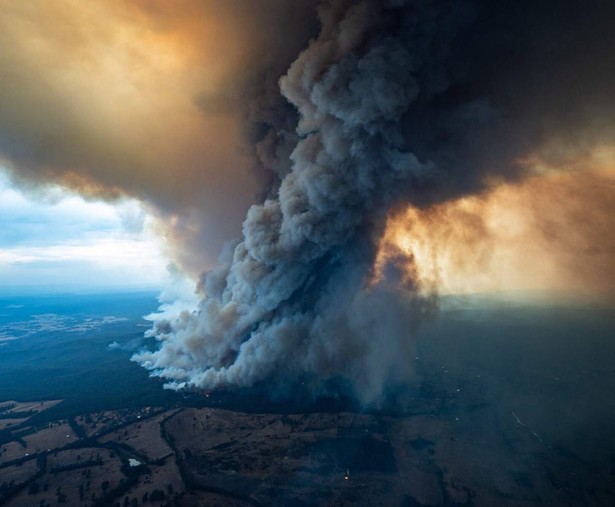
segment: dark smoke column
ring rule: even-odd
[[[602,136],[612,134],[612,102],[602,102],[602,94],[615,80],[603,63],[613,45],[604,10],[563,2],[559,18],[541,2],[494,2],[376,0],[352,1],[324,1],[320,9],[321,31],[280,80],[281,93],[299,111],[298,141],[277,184],[275,196],[251,208],[243,225],[243,238],[219,267],[204,276],[199,310],[172,321],[158,321],[152,333],[160,340],[160,350],[135,355],[134,359],[166,380],[171,388],[249,386],[261,381],[310,377],[316,385],[335,376],[348,381],[363,402],[377,402],[388,382],[407,379],[412,375],[412,331],[431,307],[429,299],[418,295],[412,277],[391,265],[383,282],[369,283],[381,218],[401,199],[421,205],[481,190],[485,174],[507,179],[524,174],[515,162],[549,141],[566,140],[566,149],[575,150],[570,131],[579,139],[597,139],[584,115],[588,110],[600,111],[610,121]],[[585,74],[603,77],[581,82],[561,78],[572,74],[577,60],[585,62]]]
[[[387,304],[377,289],[365,287],[372,254],[364,258],[348,245],[360,243],[358,232],[367,230],[367,218],[391,201],[400,182],[427,179],[430,168],[405,149],[398,123],[418,95],[435,93],[446,81],[438,68],[426,63],[425,55],[437,58],[447,47],[436,27],[443,11],[417,2],[409,9],[400,2],[328,2],[321,9],[322,32],[297,59],[280,82],[282,93],[300,111],[299,140],[291,156],[292,168],[280,181],[277,196],[251,208],[243,225],[243,238],[226,264],[204,276],[204,295],[197,312],[173,322],[159,322],[155,329],[162,346],[158,351],[134,356],[142,365],[170,381],[170,387],[196,386],[206,388],[249,385],[274,375],[307,372],[326,377],[336,372],[369,386],[367,397],[377,396],[382,386],[384,372],[392,368],[408,332],[404,320],[390,314],[400,306]]]

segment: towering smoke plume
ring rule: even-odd
[[[92,1],[61,0],[36,5],[10,0],[0,16],[0,155],[16,180],[28,184],[57,182],[94,197],[137,196],[160,218],[178,264],[188,273],[209,269],[200,279],[198,308],[174,318],[158,318],[151,333],[159,339],[159,350],[140,353],[134,359],[176,388],[250,386],[260,382],[295,379],[317,388],[329,380],[349,387],[364,402],[376,402],[387,385],[412,378],[413,338],[418,328],[435,310],[434,294],[421,285],[413,253],[377,255],[388,219],[412,206],[424,225],[439,205],[480,194],[503,183],[512,186],[543,167],[553,171],[615,143],[615,39],[612,35],[615,3],[609,1],[451,0],[264,0]],[[586,205],[609,207],[613,179],[601,174],[600,199],[593,200],[597,186],[587,186],[579,211]],[[212,270],[212,254],[227,242],[219,262]],[[238,233],[240,218],[245,218],[240,241],[226,242]],[[563,192],[542,195],[571,195],[574,177]],[[425,230],[401,225],[403,231]],[[245,211],[258,193],[258,203]]]
[[[377,283],[370,283],[376,247],[372,245],[381,232],[385,212],[401,200],[420,205],[483,189],[487,174],[491,178],[519,178],[527,170],[518,158],[530,154],[551,158],[573,122],[578,129],[574,139],[585,144],[598,123],[600,136],[591,135],[591,142],[603,142],[613,133],[600,122],[609,116],[592,110],[603,99],[604,83],[588,84],[580,101],[575,90],[560,88],[545,98],[550,102],[530,101],[534,117],[528,116],[528,95],[532,87],[545,85],[539,78],[547,71],[549,77],[566,77],[570,67],[557,60],[598,49],[597,60],[606,48],[583,47],[590,24],[601,20],[591,7],[574,20],[580,33],[551,41],[547,28],[553,13],[515,11],[519,2],[496,9],[460,2],[405,1],[324,2],[320,9],[321,33],[295,61],[279,83],[282,94],[297,108],[299,138],[278,183],[266,202],[251,207],[243,225],[243,238],[221,262],[221,266],[203,276],[199,309],[172,322],[158,321],[154,331],[161,342],[160,351],[141,353],[135,359],[169,381],[171,387],[249,386],[265,379],[299,377],[318,381],[337,377],[351,381],[356,393],[365,402],[375,401],[387,383],[406,379],[411,373],[412,337],[417,326],[432,309],[432,299],[417,290],[416,280],[397,269],[393,258]],[[580,13],[573,9],[557,20],[562,29]],[[544,52],[525,62],[534,44]],[[604,30],[604,24],[592,25],[591,30]],[[537,24],[524,32],[524,22]],[[562,116],[556,107],[569,106]]]
[[[356,233],[368,234],[372,212],[377,216],[396,193],[395,187],[406,181],[425,179],[431,169],[405,149],[399,121],[422,90],[431,96],[443,70],[426,64],[425,54],[432,48],[445,52],[448,34],[431,26],[426,32],[421,47],[409,48],[423,30],[409,14],[397,30],[387,30],[392,20],[387,9],[368,2],[355,5],[333,4],[322,9],[322,35],[295,61],[281,83],[282,94],[298,108],[301,116],[298,131],[301,137],[290,157],[290,166],[280,181],[277,195],[250,209],[243,226],[243,238],[223,265],[203,277],[203,298],[198,311],[173,323],[159,322],[157,332],[164,342],[159,352],[142,354],[135,358],[161,375],[173,380],[172,386],[194,385],[202,387],[249,385],[274,375],[316,371],[330,375],[341,374],[363,387],[359,391],[369,398],[380,393],[385,372],[395,366],[405,370],[407,334],[413,319],[399,319],[406,297],[392,289],[363,287],[373,257],[372,246]],[[430,16],[432,26],[442,13],[428,9],[417,17]],[[385,347],[372,333],[389,333],[390,343]],[[394,358],[403,358],[399,365]]]

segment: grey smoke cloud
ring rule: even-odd
[[[160,217],[181,269],[192,273],[209,268],[198,284],[200,301],[193,312],[171,303],[150,332],[159,339],[160,349],[133,357],[174,388],[248,386],[265,381],[301,379],[316,386],[332,378],[350,383],[363,402],[376,402],[388,384],[411,378],[413,335],[435,310],[434,300],[391,259],[378,282],[372,282],[376,249],[388,213],[409,203],[421,208],[480,191],[499,181],[521,179],[528,171],[528,158],[552,166],[597,146],[614,144],[615,39],[611,28],[615,4],[604,1],[579,2],[390,0],[216,1],[181,0],[172,4],[159,0],[42,3],[39,9],[11,0],[0,17],[0,61],[5,77],[0,83],[0,153],[17,181],[37,185],[55,181],[94,197],[137,196]],[[211,269],[212,255],[225,244],[219,263]],[[241,237],[232,244],[242,221]]]
[[[214,270],[204,274],[200,285],[202,297],[197,309],[172,321],[161,319],[152,331],[160,340],[159,350],[137,354],[133,359],[165,379],[171,388],[249,386],[265,380],[301,379],[318,384],[335,377],[350,382],[361,402],[376,403],[388,384],[412,378],[413,338],[422,322],[435,312],[434,298],[419,292],[415,280],[409,279],[392,265],[377,283],[370,283],[376,239],[381,232],[385,213],[402,201],[423,205],[482,190],[490,179],[516,179],[525,174],[519,157],[531,155],[551,160],[564,150],[578,151],[612,139],[612,106],[603,92],[615,82],[613,69],[603,67],[613,46],[605,23],[608,4],[558,4],[559,14],[528,2],[515,3],[404,1],[329,1],[320,4],[321,33],[294,61],[280,83],[280,92],[299,113],[296,130],[288,130],[288,121],[279,123],[283,149],[269,149],[263,159],[278,177],[263,203],[251,206],[243,225],[243,237]],[[575,69],[584,69],[588,82],[576,83],[557,80],[572,75]],[[261,147],[270,141],[271,130],[261,138]]]
[[[322,34],[293,64],[281,83],[282,93],[300,112],[299,140],[290,156],[293,168],[281,179],[276,196],[250,208],[243,226],[243,240],[236,247],[227,265],[205,276],[203,283],[205,296],[197,313],[185,315],[170,326],[166,322],[158,324],[161,331],[167,330],[160,351],[138,355],[134,358],[180,387],[186,384],[207,387],[250,384],[262,380],[284,366],[292,356],[299,362],[302,358],[331,370],[341,370],[325,365],[339,363],[329,354],[342,354],[342,342],[332,349],[322,333],[331,331],[335,323],[340,329],[338,337],[351,335],[353,325],[324,311],[315,323],[314,308],[305,307],[306,292],[328,292],[326,279],[316,281],[337,262],[349,255],[343,251],[367,215],[390,190],[394,182],[425,172],[424,166],[411,154],[401,154],[398,143],[390,141],[383,128],[396,121],[416,97],[418,86],[415,75],[396,73],[396,65],[406,65],[411,56],[404,48],[390,52],[391,43],[376,44],[360,58],[355,49],[368,35],[380,9],[368,2],[351,7],[343,13],[343,19],[327,18],[334,9],[324,9]],[[350,304],[349,312],[364,304],[360,298]],[[347,87],[353,92],[349,95],[334,92]],[[359,346],[359,341],[346,338],[350,345]],[[407,163],[389,164],[386,158]],[[353,280],[357,276],[352,268],[348,274]],[[328,289],[338,293],[338,283]],[[317,304],[323,297],[314,294]]]

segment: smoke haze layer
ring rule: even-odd
[[[615,4],[605,1],[578,2],[385,0],[267,1],[200,2],[184,0],[172,6],[155,0],[132,3],[109,0],[85,5],[69,1],[35,9],[13,1],[2,20],[0,60],[8,77],[0,86],[0,151],[18,181],[33,183],[56,181],[95,196],[135,195],[148,203],[159,217],[181,267],[188,272],[208,270],[199,280],[199,306],[172,319],[158,318],[151,333],[159,339],[159,350],[139,353],[133,358],[174,387],[218,388],[299,380],[317,389],[329,380],[344,382],[364,403],[377,403],[387,385],[412,379],[413,340],[419,325],[434,314],[436,285],[423,286],[420,271],[407,262],[408,255],[377,255],[388,217],[409,207],[429,213],[444,203],[529,177],[542,168],[572,170],[566,162],[614,145],[615,40],[611,35]],[[583,206],[609,206],[613,179],[605,178],[606,188],[584,187]],[[226,244],[217,266],[212,268],[212,252],[235,235],[240,216],[245,216],[240,240]],[[39,31],[44,16],[58,21]],[[101,11],[114,22],[97,24]],[[245,212],[257,191],[262,197]]]
[[[422,209],[411,205],[389,216],[376,261],[375,279],[379,278],[392,260],[396,262],[401,272],[417,281],[420,287],[447,294],[469,294],[506,291],[536,291],[552,295],[555,291],[580,299],[596,299],[600,302],[613,301],[615,273],[615,236],[611,231],[611,222],[615,209],[614,191],[615,173],[612,165],[601,169],[599,161],[584,159],[580,169],[551,171],[515,182],[498,186],[478,195],[466,196]]]
[[[278,128],[279,112],[288,107],[282,97],[271,92],[271,88],[315,30],[315,8],[312,1],[264,0],[260,2],[180,0],[172,3],[159,0],[99,0],[88,2],[65,0],[54,2],[4,1],[0,18],[0,165],[6,166],[20,185],[34,187],[56,182],[89,197],[112,199],[126,195],[141,199],[155,215],[177,262],[194,275],[213,265],[223,244],[239,235],[246,210],[270,178],[255,153],[259,143],[272,127]]]

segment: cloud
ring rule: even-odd
[[[152,220],[136,202],[127,200],[113,205],[102,202],[85,201],[80,197],[55,189],[53,201],[35,200],[33,195],[28,196],[9,186],[8,182],[0,179],[0,210],[3,232],[0,242],[0,284],[5,285],[44,285],[49,284],[88,285],[153,285],[160,284],[165,277],[166,263],[159,240],[152,235]],[[143,251],[149,251],[145,257]]]
[[[56,192],[52,202],[39,199],[35,196],[29,196],[12,187],[7,181],[0,180],[0,212],[3,218],[3,234],[0,242],[3,246],[30,245],[42,246],[55,244],[59,241],[69,241],[76,238],[80,239],[94,228],[100,234],[125,230],[118,217],[118,213],[123,214],[125,209],[132,209],[133,203],[125,202],[117,207],[101,202],[87,202],[75,195]]]

